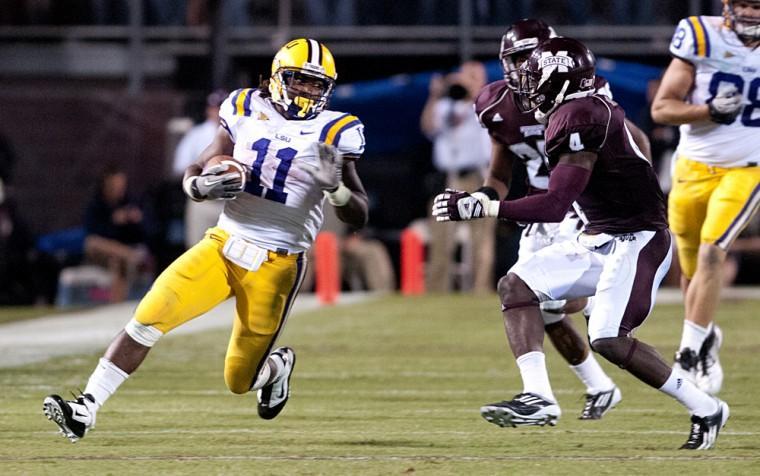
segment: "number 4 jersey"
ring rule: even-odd
[[[291,253],[308,250],[323,222],[323,193],[304,168],[318,166],[317,142],[335,145],[347,160],[357,159],[364,151],[363,125],[356,116],[327,109],[311,120],[286,120],[269,100],[260,96],[260,91],[253,89],[242,89],[232,92],[220,108],[220,121],[235,144],[233,156],[250,170],[250,179],[246,184],[245,191],[226,203],[218,224],[224,230],[244,238],[263,248],[271,250],[283,249]]]
[[[693,16],[680,20],[670,46],[671,54],[694,65],[695,69],[694,85],[687,100],[694,104],[705,104],[719,92],[734,90],[743,96],[744,106],[739,116],[730,124],[722,125],[707,121],[681,125],[678,152],[687,158],[710,165],[724,167],[740,167],[760,164],[760,148],[750,134],[758,134],[760,124],[760,52],[745,46],[731,29],[723,26],[723,18],[715,16]]]

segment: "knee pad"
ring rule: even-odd
[[[563,308],[567,301],[565,300],[555,300],[551,301],[543,301],[539,305],[544,323],[545,326],[559,322],[564,318]]]
[[[163,336],[163,332],[152,326],[147,326],[140,323],[134,318],[132,318],[125,327],[125,332],[134,340],[140,344],[147,347],[151,347]]]

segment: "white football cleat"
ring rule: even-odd
[[[716,395],[721,390],[724,374],[719,359],[719,350],[722,344],[722,330],[715,324],[712,330],[703,343],[698,355],[699,361],[698,369],[696,377],[696,384],[698,388],[712,395]]]

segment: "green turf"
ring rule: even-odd
[[[51,306],[6,306],[4,307],[0,307],[0,324],[10,322],[36,318],[38,317],[50,315],[60,311]]]
[[[722,396],[731,406],[732,416],[714,451],[688,452],[675,450],[686,438],[689,426],[687,413],[676,402],[605,364],[623,392],[623,402],[602,421],[582,422],[576,419],[582,405],[583,388],[552,348],[547,350],[551,378],[564,413],[556,428],[501,429],[482,420],[478,406],[512,396],[521,389],[519,376],[505,340],[496,297],[430,296],[422,298],[391,297],[354,306],[326,309],[292,318],[281,341],[297,349],[298,361],[292,383],[292,397],[282,415],[271,422],[257,419],[254,395],[236,396],[225,391],[222,370],[228,332],[218,331],[198,335],[167,337],[154,349],[142,369],[129,379],[98,415],[98,427],[76,446],[59,436],[40,410],[45,394],[82,387],[99,354],[79,356],[13,369],[0,369],[0,474],[284,474],[366,475],[383,474],[465,475],[496,474],[757,474],[760,467],[760,413],[755,398],[760,387],[753,361],[760,354],[755,308],[759,302],[725,303],[719,313],[726,340],[721,358],[727,375]],[[679,339],[682,320],[679,306],[660,306],[641,330],[638,337],[655,345],[669,360]]]

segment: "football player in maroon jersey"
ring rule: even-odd
[[[451,189],[435,197],[433,213],[442,221],[494,217],[524,222],[559,222],[576,201],[586,216],[585,228],[575,241],[566,241],[545,247],[513,267],[498,285],[508,340],[524,377],[525,391],[512,399],[484,406],[480,411],[486,419],[500,425],[552,423],[559,412],[546,372],[542,343],[544,330],[539,304],[543,301],[595,296],[595,305],[589,318],[588,333],[592,348],[613,363],[625,369],[645,383],[679,400],[691,413],[691,430],[683,449],[711,449],[730,414],[728,404],[705,393],[673,371],[654,348],[634,338],[633,334],[651,312],[657,289],[671,262],[671,236],[667,226],[665,200],[652,167],[631,136],[622,108],[606,96],[595,93],[595,58],[580,41],[556,36],[539,44],[518,71],[518,105],[524,112],[532,111],[539,122],[546,124],[544,136],[550,174],[546,193],[500,202],[498,195],[486,189],[472,194]]]
[[[539,19],[522,19],[510,26],[502,37],[500,53],[504,79],[493,82],[484,87],[476,100],[476,113],[481,123],[490,133],[492,145],[492,160],[484,185],[493,189],[501,197],[505,197],[510,186],[513,164],[522,164],[526,170],[530,194],[546,192],[549,174],[544,151],[544,125],[537,121],[532,112],[522,112],[517,105],[518,68],[540,42],[556,36],[554,29]],[[573,371],[586,386],[585,402],[580,418],[585,420],[599,419],[621,400],[621,392],[603,370],[589,350],[584,338],[577,332],[567,314],[584,309],[584,313],[591,312],[585,298],[572,301],[546,301],[541,304],[541,311],[547,335]],[[519,260],[524,260],[538,250],[556,242],[574,239],[584,224],[572,208],[560,223],[536,223],[527,225],[523,230],[519,247]],[[595,87],[600,94],[611,94],[605,78],[597,77]]]

